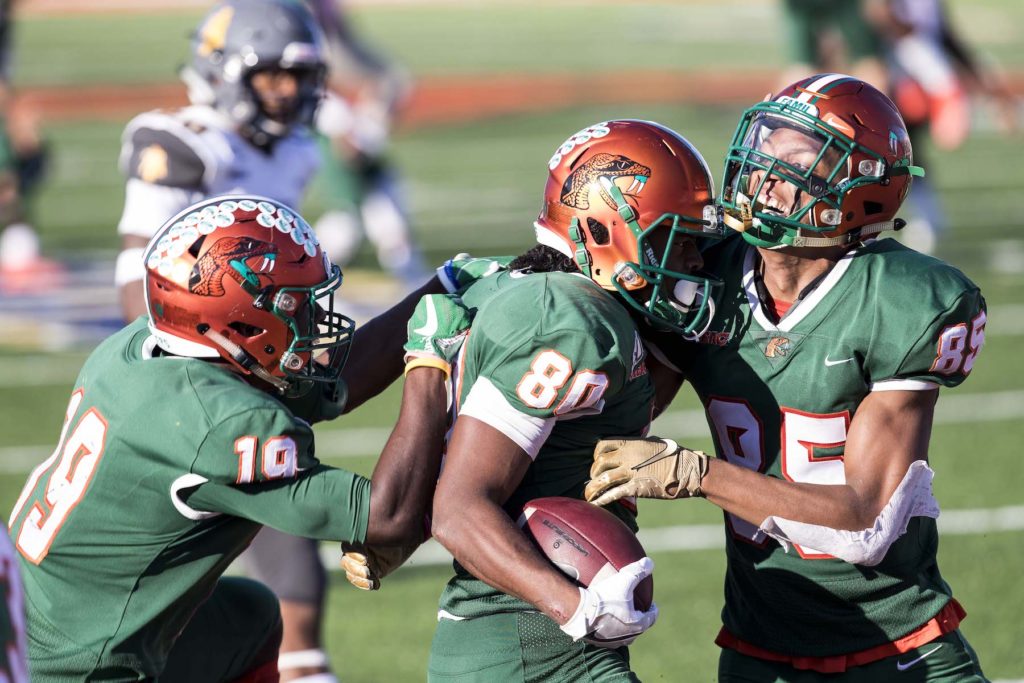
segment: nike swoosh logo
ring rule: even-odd
[[[437,332],[438,326],[438,322],[436,310],[432,298],[427,298],[427,318],[424,325],[414,330],[415,333],[427,337],[431,337]]]
[[[910,661],[905,663],[898,661],[896,663],[897,671],[905,671],[940,649],[944,644],[938,644],[932,649],[918,657]]]
[[[833,361],[826,357],[824,363],[826,367],[830,367],[841,364],[847,363],[853,361],[854,359],[853,357],[845,359]]]
[[[663,450],[644,461],[635,465],[632,469],[639,471],[639,469],[665,458],[675,453],[679,448],[677,443],[670,439],[662,439],[665,443],[665,447]]]

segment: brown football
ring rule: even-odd
[[[643,557],[646,553],[636,536],[625,523],[609,511],[581,500],[565,497],[546,497],[532,500],[525,505],[519,524],[551,562],[584,587]],[[644,611],[650,608],[653,598],[653,577],[649,576],[639,583],[634,591],[634,602],[637,609]]]

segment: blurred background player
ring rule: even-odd
[[[203,197],[238,192],[265,196],[296,207],[320,164],[320,154],[310,128],[322,95],[325,73],[322,35],[303,4],[286,0],[233,0],[216,5],[202,21],[192,42],[191,62],[182,72],[192,105],[179,110],[146,112],[133,119],[124,131],[120,165],[127,176],[124,210],[118,228],[122,236],[122,251],[117,260],[116,277],[126,322],[145,314],[142,252],[149,239],[166,219]],[[268,528],[259,534],[244,557],[249,570],[280,597],[284,627],[281,664],[283,680],[316,673],[331,681],[319,638],[326,578],[315,540],[294,537]]]
[[[39,239],[29,219],[29,199],[43,177],[47,158],[46,148],[37,129],[36,115],[30,106],[15,99],[11,82],[11,49],[14,0],[0,0],[0,230],[0,289],[7,292],[58,284],[61,270],[59,264],[41,256]]]
[[[118,227],[123,247],[117,261],[116,278],[126,322],[144,313],[142,250],[163,221],[198,200],[209,196],[241,192],[269,197],[297,207],[319,164],[318,150],[309,129],[322,94],[325,70],[321,36],[311,16],[300,4],[283,0],[232,0],[215,6],[201,23],[192,41],[191,63],[181,71],[192,105],[178,110],[159,110],[143,113],[130,121],[123,135],[120,164],[127,178],[124,209]]]
[[[785,47],[789,64],[780,77],[781,87],[807,75],[827,70],[840,70],[880,87],[885,83],[885,67],[881,55],[880,39],[874,27],[868,23],[864,8],[864,0],[782,0]]]
[[[416,286],[427,276],[418,246],[413,235],[399,174],[386,156],[394,118],[408,95],[410,86],[407,74],[361,40],[339,0],[305,0],[325,35],[328,65],[328,90],[317,116],[316,122],[323,154],[322,197],[326,210],[314,226],[322,245],[334,261],[344,266],[356,256],[365,236],[373,244],[378,262],[408,290]]]
[[[953,150],[959,148],[968,136],[971,125],[970,91],[975,91],[991,99],[994,104],[997,124],[1006,132],[1017,130],[1018,102],[1000,73],[972,50],[953,27],[942,0],[866,0],[867,15],[882,37],[889,73],[889,91],[905,119],[920,163],[924,165],[925,138],[928,134],[938,150]],[[914,217],[902,233],[903,241],[919,251],[931,253],[948,223],[935,187],[934,178],[932,174],[914,183],[909,199]]]

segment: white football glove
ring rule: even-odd
[[[612,649],[627,646],[654,624],[658,616],[658,608],[654,603],[646,613],[635,609],[633,595],[635,587],[653,572],[654,564],[651,558],[645,557],[624,567],[615,573],[593,584],[588,588],[580,588],[580,604],[568,622],[559,627],[576,641],[582,638],[593,644]]]

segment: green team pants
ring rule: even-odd
[[[974,651],[957,629],[909,652],[848,669],[844,673],[826,674],[813,671],[795,669],[787,664],[758,659],[727,648],[722,650],[719,661],[718,683],[763,683],[767,682],[806,683],[836,682],[849,683],[979,683],[987,681]]]
[[[530,612],[512,612],[459,621],[441,619],[435,632],[428,667],[428,681],[432,683],[468,682],[493,683],[499,680],[503,683],[611,682],[640,681],[629,667],[629,655],[627,647],[611,650],[580,642],[574,642],[550,619],[542,614]]]
[[[201,604],[171,649],[164,670],[156,680],[160,683],[217,683],[232,680],[268,661],[276,660],[281,638],[281,621],[279,605],[273,593],[260,583],[239,577],[221,578],[210,597]],[[96,654],[70,648],[61,634],[45,630],[45,624],[37,624],[37,630],[30,639],[29,654],[32,683],[66,683],[70,681],[124,681],[151,680],[133,666],[96,666]]]
[[[158,679],[159,683],[214,683],[232,680],[268,661],[277,659],[281,640],[282,626],[279,603],[276,596],[262,583],[239,577],[220,578],[213,593],[198,609],[172,648],[164,671]]]

